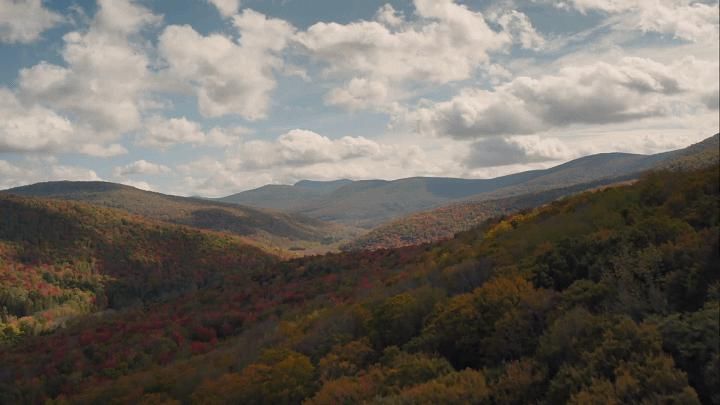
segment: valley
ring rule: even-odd
[[[0,0],[0,405],[720,405],[720,0]]]
[[[241,403],[435,402],[455,397],[459,402],[517,403],[540,398],[555,402],[603,399],[595,384],[614,386],[613,400],[664,398],[684,403],[715,402],[713,369],[717,370],[717,291],[720,287],[718,246],[718,165],[701,162],[710,149],[694,147],[695,154],[683,153],[682,159],[622,183],[614,179],[493,200],[469,201],[414,215],[373,231],[382,242],[370,240],[348,252],[293,258],[259,246],[256,238],[219,227],[220,231],[188,226],[176,217],[159,217],[162,204],[133,207],[127,194],[179,201],[169,212],[189,205],[185,199],[123,189],[121,203],[111,201],[108,184],[43,184],[0,195],[0,305],[2,309],[0,395],[1,403],[40,402],[204,403]],[[233,212],[243,209],[194,199],[192,207],[208,204]],[[434,231],[407,241],[402,234],[415,235],[421,228]],[[577,336],[570,352],[566,351],[569,336]]]
[[[70,320],[52,334],[32,328],[25,308],[40,309],[38,325],[53,321],[52,300],[12,306],[10,333],[5,325],[0,382],[3,402],[34,402],[54,398],[75,403],[173,401],[204,403],[210,398],[228,402],[335,403],[339,401],[433,401],[454,396],[462,401],[515,402],[540,397],[559,402],[600,397],[593,384],[629,384],[622,379],[632,377],[628,391],[614,391],[612,399],[663,397],[684,403],[713,402],[717,353],[718,225],[718,164],[705,169],[645,174],[637,183],[587,192],[541,207],[490,221],[443,242],[374,252],[364,251],[279,261],[231,236],[151,222],[82,203],[3,197],[3,268],[22,268],[42,282],[3,277],[3,304],[7,309],[7,291],[26,291],[29,296],[56,297],[68,290],[88,293],[87,307],[97,315]],[[567,352],[569,336],[581,337]],[[39,289],[29,294],[28,281]],[[694,361],[702,350],[704,364]],[[79,281],[96,287],[83,289]]]

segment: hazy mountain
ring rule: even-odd
[[[294,250],[309,249],[314,252],[329,249],[332,243],[345,237],[345,228],[339,225],[326,223],[297,214],[277,212],[266,209],[254,208],[194,198],[179,197],[141,190],[133,187],[108,182],[76,182],[63,181],[41,183],[10,189],[3,192],[18,195],[80,201],[102,206],[120,209],[148,218],[205,229],[228,232],[243,236],[258,242],[266,247],[285,249],[290,248]]]
[[[720,133],[713,136],[679,151],[671,152],[671,157],[658,165],[659,168],[674,170],[691,170],[706,167],[718,163],[720,146]]]
[[[651,169],[691,170],[719,164],[720,136],[716,135],[682,150],[650,156],[621,154],[607,154],[585,157],[547,170],[541,175],[520,184],[498,189],[488,193],[477,195],[466,201],[453,203],[427,211],[418,212],[383,224],[343,246],[344,250],[354,250],[390,248],[430,242],[450,238],[457,233],[471,228],[490,218],[513,213],[522,210],[539,206],[572,194],[636,178],[640,172]],[[593,178],[598,171],[611,174],[604,179],[576,184],[568,187],[549,188],[556,184],[576,182]],[[495,198],[509,195],[512,197]]]
[[[599,188],[618,183],[612,180],[587,183],[573,186],[530,193],[498,199],[452,203],[431,210],[418,212],[380,225],[341,247],[344,251],[385,249],[416,245],[451,238],[459,232],[464,231],[481,224],[488,219],[517,212],[542,205],[573,194],[595,188]]]
[[[342,186],[352,183],[352,180],[344,179],[329,181],[320,181],[304,180],[297,182],[294,186],[298,188],[308,189],[313,190],[320,192],[331,192]]]
[[[355,225],[369,228],[392,219],[458,201],[500,199],[530,193],[534,193],[605,180],[619,181],[634,178],[645,171],[681,160],[690,161],[712,160],[712,152],[717,153],[717,135],[699,144],[682,150],[650,155],[619,153],[603,153],[580,158],[549,169],[529,171],[491,179],[467,179],[418,177],[390,181],[378,180],[321,182],[301,181],[292,186],[284,185],[271,185],[221,198],[220,201],[258,207],[279,209],[287,212],[300,213],[316,219]]]

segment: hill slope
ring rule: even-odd
[[[717,403],[720,273],[718,166],[699,171],[648,175],[634,185],[581,194],[526,213],[492,221],[440,243],[384,251],[335,254],[283,262],[241,280],[227,279],[220,287],[202,287],[175,300],[88,319],[49,335],[28,339],[0,351],[0,403],[42,403],[51,398],[74,403],[449,403]]]
[[[489,219],[514,213],[543,205],[561,198],[581,192],[613,184],[618,184],[614,179],[606,182],[601,181],[586,183],[570,187],[561,188],[498,199],[453,203],[432,210],[419,212],[381,225],[345,244],[340,248],[345,251],[387,249],[427,243],[451,238],[457,233],[479,225]]]
[[[557,199],[583,191],[616,183],[635,178],[639,170],[647,170],[654,167],[673,170],[691,170],[719,164],[720,136],[716,135],[701,142],[678,151],[647,157],[636,155],[613,154],[609,155],[597,155],[579,159],[557,167],[546,170],[544,174],[519,185],[501,188],[492,192],[476,195],[464,202],[454,203],[431,210],[417,213],[380,225],[369,232],[344,245],[343,249],[352,250],[391,248],[435,241],[452,237],[456,233],[469,229],[490,218],[513,213],[545,204]],[[603,173],[615,173],[606,179],[579,183],[570,187],[548,188],[557,184],[586,180],[593,177],[592,171],[600,168]],[[636,173],[629,175],[622,175],[622,173]],[[513,196],[500,198],[507,195]]]
[[[290,214],[199,199],[173,196],[141,190],[133,187],[118,184],[102,182],[73,182],[63,181],[42,183],[5,190],[8,194],[80,201],[102,206],[120,209],[152,219],[191,226],[203,229],[228,232],[243,236],[256,241],[260,244],[277,250],[291,247],[324,250],[330,249],[332,243],[344,238],[346,230],[340,226],[326,223],[296,214]]]
[[[211,285],[222,284],[226,277],[267,267],[278,259],[247,243],[239,237],[151,221],[119,211],[75,202],[0,195],[0,311],[5,328],[0,328],[0,340],[13,340],[17,334],[32,334],[50,330],[80,315],[112,308],[116,309],[166,299]]]
[[[293,186],[268,186],[240,193],[220,199],[222,201],[260,207],[269,207],[302,214],[317,219],[371,228],[381,223],[416,212],[427,210],[453,202],[471,199],[494,200],[530,193],[534,193],[611,179],[621,181],[639,177],[641,173],[679,159],[686,155],[698,156],[698,151],[680,150],[653,155],[641,155],[622,153],[606,153],[584,157],[549,169],[531,171],[490,179],[410,178],[391,181],[378,180],[329,182],[327,187],[309,187],[307,183],[301,182]],[[712,144],[717,142],[717,135],[696,147],[707,152],[706,158],[712,159]]]

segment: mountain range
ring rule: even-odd
[[[24,196],[77,201],[105,207],[119,209],[146,218],[203,229],[226,232],[242,236],[248,241],[275,253],[294,251],[324,252],[332,248],[333,244],[355,234],[347,227],[324,222],[294,213],[284,213],[267,209],[242,206],[196,198],[180,197],[142,190],[124,185],[105,182],[80,182],[62,181],[39,183],[6,190],[0,193]]]
[[[341,180],[328,182],[302,181],[292,185],[270,185],[220,198],[219,201],[261,208],[268,208],[304,215],[312,218],[370,229],[382,223],[413,213],[460,201],[473,200],[492,200],[586,184],[592,188],[598,180],[606,183],[636,178],[645,171],[663,166],[682,159],[693,161],[711,160],[717,155],[718,134],[696,145],[680,150],[651,155],[620,153],[605,153],[583,157],[548,169],[523,172],[491,179],[469,179],[416,177],[391,181],[379,180],[363,180],[359,181]]]
[[[716,135],[701,142],[680,150],[651,156],[614,154],[589,156],[544,171],[543,175],[525,183],[473,196],[465,201],[452,203],[433,209],[412,214],[380,225],[341,247],[345,250],[361,250],[400,247],[435,241],[450,238],[457,233],[474,227],[491,218],[533,208],[583,191],[630,183],[647,170],[691,170],[715,165],[719,162],[720,137]],[[583,179],[597,177],[596,173],[607,173],[613,170],[614,174],[597,180],[577,183]],[[576,183],[572,186],[551,188],[564,182]]]
[[[270,185],[217,199],[172,196],[107,182],[48,182],[13,188],[0,193],[24,196],[78,201],[120,210],[149,219],[210,230],[227,232],[244,237],[246,241],[270,252],[286,256],[316,254],[339,250],[389,248],[433,241],[450,237],[491,217],[538,206],[578,192],[636,179],[650,169],[691,169],[706,166],[718,162],[719,134],[680,150],[651,155],[620,153],[605,153],[583,157],[548,169],[528,171],[490,179],[472,179],[417,177],[391,181],[369,180],[301,181],[293,185]]]
[[[492,218],[445,241],[385,250],[345,252],[285,260],[246,244],[243,237],[148,219],[119,210],[76,201],[0,194],[0,404],[70,403],[75,404],[320,404],[355,403],[405,404],[644,403],[718,404],[720,253],[718,242],[720,182],[717,164],[703,169],[654,172],[627,186],[603,187],[524,212]]]

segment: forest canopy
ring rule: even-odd
[[[23,214],[3,215],[2,252],[3,268],[27,269],[23,288],[9,287],[6,271],[1,294],[6,342],[0,355],[0,403],[37,403],[52,399],[83,403],[296,403],[319,404],[352,403],[720,403],[718,394],[720,293],[718,229],[718,165],[701,170],[650,173],[635,184],[588,192],[520,213],[494,218],[445,242],[387,250],[353,252],[279,261],[218,234],[136,222],[106,210],[68,203],[57,205],[33,200],[3,199],[3,211]],[[14,319],[67,305],[115,309],[91,317],[81,316],[52,333],[25,331],[22,339],[9,338]],[[168,262],[166,258],[191,248],[222,260]],[[156,289],[153,273],[168,268],[175,290]],[[58,221],[56,233],[39,231],[32,221]],[[119,301],[110,293],[119,287],[137,302]],[[107,234],[104,220],[122,234]],[[144,267],[119,265],[130,259]]]

